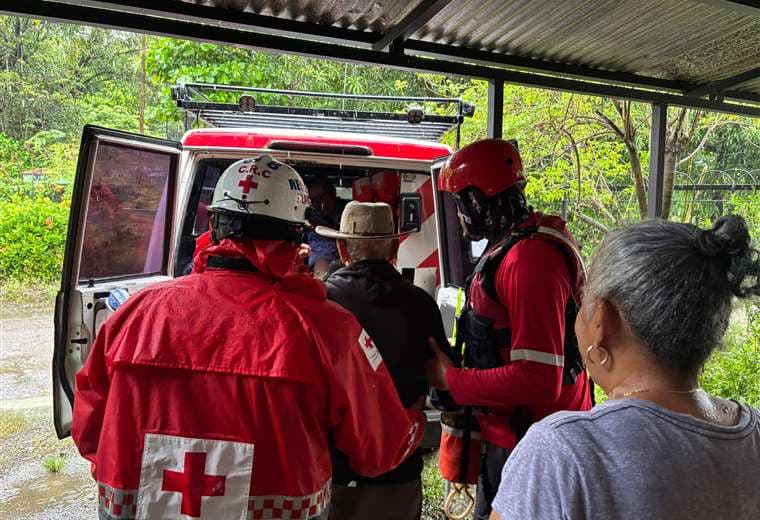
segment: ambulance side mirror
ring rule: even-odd
[[[419,193],[402,193],[400,196],[400,232],[417,232],[421,230],[422,198]]]

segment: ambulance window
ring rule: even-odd
[[[464,287],[467,276],[471,273],[477,259],[473,253],[480,251],[478,242],[474,244],[463,237],[457,215],[456,204],[452,195],[447,192],[438,192],[440,197],[439,209],[441,216],[438,223],[443,227],[442,234],[445,245],[443,249],[443,264],[446,271],[446,284]],[[472,248],[477,244],[477,249]]]
[[[164,269],[168,244],[168,237],[172,208],[168,207],[167,198],[169,191],[174,189],[173,173],[177,159],[176,155],[164,152],[132,148],[102,141],[98,146],[92,172],[88,204],[85,217],[79,277],[80,282],[86,280],[161,273]]]
[[[207,208],[212,202],[214,190],[219,179],[223,171],[222,166],[207,162],[204,165],[198,203],[195,215],[195,220],[192,233],[196,236],[208,231],[209,228],[208,219],[209,221]]]

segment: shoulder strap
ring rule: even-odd
[[[482,286],[489,298],[495,301],[499,301],[495,285],[495,275],[502,260],[513,246],[523,239],[530,236],[537,231],[537,227],[528,227],[511,233],[506,236],[494,247],[486,254],[481,257],[473,272],[467,280],[467,294],[469,294],[469,287],[476,276],[481,274],[482,282]]]
[[[584,261],[576,245],[565,235],[556,229],[546,226],[539,226],[535,232],[548,235],[562,242],[572,253],[578,263],[582,273],[583,281],[585,281],[587,277],[587,272]]]

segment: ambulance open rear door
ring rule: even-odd
[[[181,147],[179,143],[87,125],[83,131],[72,200],[61,287],[56,299],[53,369],[54,422],[59,439],[71,434],[75,376],[86,360],[101,324],[130,295],[148,285],[171,278],[173,258],[170,252]]]

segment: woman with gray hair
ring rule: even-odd
[[[760,411],[743,404],[713,396],[699,388],[698,375],[713,350],[719,346],[728,325],[733,299],[760,296],[760,258],[751,245],[745,220],[737,215],[719,218],[710,230],[664,221],[645,221],[609,234],[594,257],[584,294],[583,305],[575,326],[581,351],[592,378],[609,395],[609,400],[588,412],[557,412],[534,425],[517,447],[503,470],[501,487],[493,503],[493,519],[708,519],[755,520],[760,518]]]

